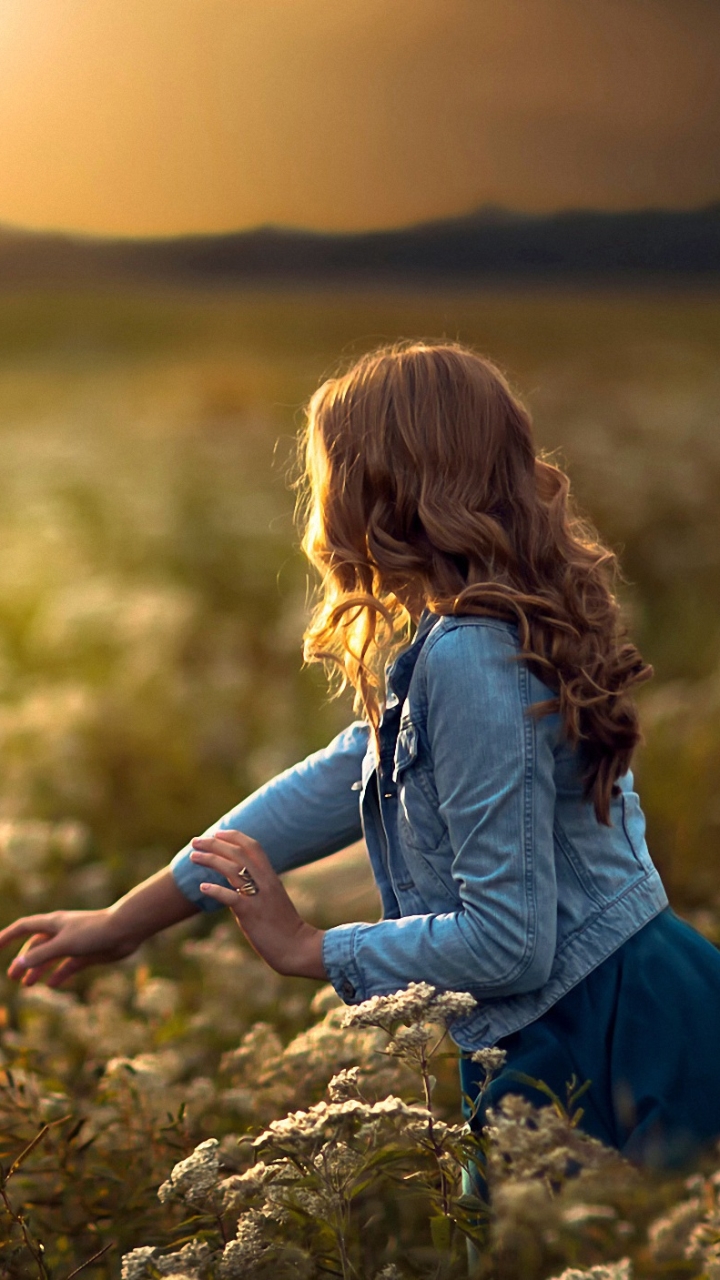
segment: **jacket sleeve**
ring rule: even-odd
[[[418,661],[419,695],[427,704],[427,751],[441,816],[447,828],[452,854],[452,872],[460,905],[457,910],[365,924],[346,925],[326,932],[323,957],[333,986],[346,1001],[354,1002],[422,980],[444,989],[470,990],[478,998],[502,997],[537,989],[548,979],[555,953],[557,904],[553,832],[555,796],[553,747],[557,739],[557,716],[537,717],[530,713],[532,678],[508,631],[490,625],[461,625],[430,638]],[[417,855],[432,864],[435,850],[419,848]]]
[[[328,746],[272,779],[213,824],[204,834],[213,834],[219,830],[238,830],[260,842],[278,874],[317,860],[359,840],[362,836],[358,793],[363,759],[367,749],[369,730],[367,723],[357,721],[339,734]],[[191,847],[188,843],[170,863],[175,882],[186,897],[202,910],[215,910],[222,906],[199,891],[199,883],[211,881],[226,885],[224,878],[218,873],[192,863],[189,858]]]

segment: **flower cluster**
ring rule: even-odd
[[[121,1274],[122,1280],[153,1280],[156,1275],[169,1278],[181,1276],[199,1280],[205,1276],[212,1261],[210,1246],[205,1242],[192,1240],[179,1250],[168,1254],[162,1254],[159,1249],[151,1247],[139,1247],[124,1255],[122,1261]]]
[[[192,1204],[203,1204],[217,1185],[219,1174],[219,1144],[217,1139],[212,1138],[203,1142],[186,1158],[175,1165],[168,1179],[159,1188],[158,1197],[163,1204],[173,1199],[180,1199]]]
[[[419,1023],[425,1021],[449,1026],[461,1019],[469,1017],[476,1010],[477,1002],[470,993],[450,991],[441,992],[426,982],[415,982],[392,994],[375,996],[345,1011],[344,1022],[346,1026],[378,1027],[388,1032],[398,1023]]]
[[[486,1134],[488,1141],[487,1166],[490,1180],[503,1183],[540,1179],[553,1188],[559,1185],[582,1168],[598,1169],[621,1164],[620,1157],[597,1140],[585,1134],[560,1107],[552,1105],[536,1107],[521,1095],[509,1094],[502,1098],[498,1108],[489,1110]]]
[[[632,1265],[630,1259],[626,1257],[613,1263],[598,1265],[586,1269],[568,1268],[558,1277],[554,1277],[553,1280],[632,1280]]]

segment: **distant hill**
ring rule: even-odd
[[[443,278],[461,280],[483,277],[533,278],[677,275],[697,276],[720,273],[720,208],[720,204],[692,211],[652,210],[622,213],[573,211],[544,216],[524,216],[491,209],[473,215],[388,231],[331,235],[269,227],[229,234],[138,240],[114,240],[0,229],[0,287],[127,280],[208,285],[269,280],[386,279]]]

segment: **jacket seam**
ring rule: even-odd
[[[431,629],[424,641],[416,662],[410,681],[407,697],[409,701],[411,691],[416,694],[419,706],[425,715],[427,714],[427,693],[426,689],[427,675],[426,671],[429,654],[443,637],[465,625],[480,626],[504,636],[506,640],[505,648],[518,651],[517,641],[513,637],[506,624],[481,616],[473,617],[466,615],[459,617],[444,614]],[[417,689],[413,688],[417,681]]]
[[[523,953],[514,966],[491,984],[483,984],[486,990],[494,986],[505,987],[523,977],[533,965],[537,949],[537,915],[532,874],[533,830],[533,816],[534,812],[532,783],[535,763],[535,721],[526,713],[529,704],[528,671],[524,665],[517,663],[514,668],[517,673],[516,689],[522,712],[525,755],[522,802],[524,879],[525,892],[524,913],[526,921],[526,940]],[[426,655],[442,636],[457,628],[459,620],[453,619],[455,625],[441,630],[442,619],[429,634],[416,664],[414,677],[423,659],[427,663]],[[505,628],[491,620],[480,617],[476,622],[507,635]],[[473,949],[460,930],[460,935],[470,955],[476,959]],[[428,673],[423,668],[422,675],[426,686]],[[425,686],[424,709],[427,715],[427,699]],[[467,915],[467,908],[463,907],[462,912]],[[509,643],[508,648],[517,647]]]
[[[601,909],[605,904],[600,894],[587,883],[577,864],[582,865],[582,860],[572,841],[565,830],[561,820],[556,812],[553,827],[553,836],[562,851],[573,874],[582,892],[594,903],[596,908]]]
[[[636,891],[648,880],[658,875],[657,870],[653,867],[634,880],[621,892],[598,908],[592,915],[587,918],[579,928],[570,933],[560,947],[556,949],[556,957],[561,956],[568,946],[577,942],[588,929],[592,928],[604,914],[622,902],[624,898]]]

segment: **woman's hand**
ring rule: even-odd
[[[219,886],[213,883],[203,883],[200,887],[204,893],[230,908],[249,942],[266,963],[283,975],[302,976],[321,979],[327,977],[322,958],[323,931],[302,920],[262,848],[257,842],[235,830],[224,830],[211,837],[198,837],[192,841],[193,851],[190,856],[194,863],[211,868],[224,876],[230,887]],[[239,891],[243,880],[242,871],[248,872],[257,887],[257,892],[249,897]]]
[[[132,953],[142,939],[134,939],[125,932],[110,908],[91,911],[60,911],[21,918],[0,932],[0,948],[20,938],[28,939],[8,968],[8,977],[20,980],[25,988],[34,985],[54,965],[58,965],[47,979],[47,986],[55,987],[84,968],[92,964],[119,960]]]
[[[8,976],[22,982],[22,986],[32,986],[47,972],[57,965],[46,980],[48,986],[56,987],[81,970],[93,964],[114,962],[131,955],[143,941],[163,929],[195,914],[197,909],[179,890],[168,867],[146,879],[109,908],[91,911],[58,911],[21,918],[0,932],[0,948],[21,938],[27,939],[8,969]]]

